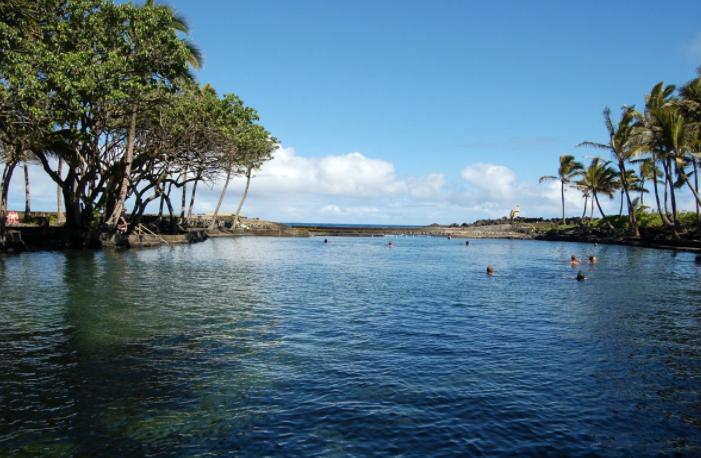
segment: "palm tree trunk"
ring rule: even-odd
[[[63,196],[61,187],[57,183],[57,223],[59,223],[63,220],[62,201]],[[62,174],[63,161],[60,157],[58,163],[57,173],[60,178]]]
[[[671,158],[667,158],[667,168],[668,166],[670,176],[669,177],[670,198],[672,209],[672,220],[676,229],[679,225],[679,221],[678,218],[676,198],[674,187],[673,177],[672,172],[673,170],[672,165]]]
[[[136,122],[137,118],[136,107],[132,105],[132,112],[130,118],[130,122],[127,140],[127,148],[124,160],[124,175],[123,175],[120,187],[119,196],[112,214],[106,223],[111,227],[115,227],[120,216],[125,203],[129,184],[129,179],[133,162],[135,138],[136,134]]]
[[[641,177],[640,198],[640,205],[643,206],[644,204],[644,200],[645,183],[646,179],[645,181],[644,176],[642,179]]]
[[[584,196],[584,207],[582,215],[582,219],[584,219],[586,216],[587,207],[588,203],[588,196],[586,193]]]
[[[562,221],[563,225],[566,225],[565,208],[564,186],[564,181],[561,180],[561,191],[562,211]]]
[[[25,207],[24,220],[27,221],[29,220],[29,215],[31,211],[30,193],[29,176],[28,165],[26,161],[23,161],[24,178],[25,186]]]
[[[593,193],[593,197],[596,203],[598,209],[603,219],[607,218],[603,211],[599,201],[597,193]]]
[[[216,222],[219,210],[224,199],[230,180],[233,169],[233,164],[228,168],[225,182],[217,204],[208,228],[208,230],[213,230],[216,225]]]
[[[636,236],[639,236],[639,233],[637,225],[637,220],[634,208],[630,197],[628,179],[626,173],[625,164],[623,160],[619,160],[619,166],[621,181],[627,204],[628,210],[629,224],[630,224],[632,233]],[[622,201],[621,206],[621,215],[622,213],[623,203]]]
[[[622,216],[624,201],[624,194],[622,189],[620,192],[620,202],[619,213],[619,217]]]
[[[236,212],[233,228],[235,230],[238,225],[239,218],[240,212],[242,208],[248,193],[250,185],[252,170],[250,166],[246,172],[246,182],[245,189]]]
[[[655,177],[653,180],[653,185],[656,202],[657,210],[660,217],[664,226],[671,226],[671,222],[668,218],[666,212],[662,210],[660,199],[658,187],[657,177],[656,176],[657,171],[656,167],[654,171],[655,173]],[[666,196],[666,184],[665,186],[665,198]]]

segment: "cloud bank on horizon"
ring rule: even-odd
[[[244,215],[282,222],[401,224],[461,223],[483,218],[498,218],[506,215],[518,204],[524,217],[556,217],[561,215],[560,182],[534,183],[519,180],[517,172],[505,165],[486,162],[467,163],[454,177],[432,171],[420,176],[399,177],[393,163],[383,159],[370,158],[359,152],[319,157],[307,157],[299,154],[291,147],[280,146],[269,161],[254,176],[248,198],[243,209]],[[36,211],[54,211],[56,206],[56,187],[40,166],[30,166],[32,209]],[[222,181],[199,187],[195,206],[195,213],[207,213],[213,210],[221,191]],[[9,200],[11,209],[20,210],[24,208],[24,182],[21,168],[17,168],[12,181]],[[234,179],[220,212],[229,213],[234,212],[244,187],[243,178]],[[581,194],[573,188],[565,193],[567,216],[579,216],[582,212],[583,200]],[[609,213],[618,213],[618,200],[603,198],[602,204]],[[174,205],[179,212],[179,194],[172,195]],[[690,200],[681,206],[690,210],[692,205]],[[154,202],[148,211],[158,211]]]

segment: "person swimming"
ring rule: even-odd
[[[488,265],[486,269],[486,271],[487,275],[492,276],[494,274],[494,270],[493,266],[489,265]]]
[[[570,261],[571,265],[576,265],[580,262],[579,261],[575,255],[572,255]]]
[[[591,256],[589,256],[589,261],[591,264],[595,264],[598,263],[598,259],[597,256],[593,255]]]
[[[388,240],[387,246],[390,248],[394,247],[393,246],[393,242],[390,240],[389,242]]]
[[[584,281],[586,278],[585,274],[581,271],[579,271],[576,277],[577,281]]]
[[[324,242],[322,243],[327,244],[328,243],[328,239],[324,239]]]
[[[465,241],[465,245],[468,246],[469,246],[469,241]]]

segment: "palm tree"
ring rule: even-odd
[[[697,204],[701,204],[701,197],[698,191],[691,183],[685,169],[689,162],[694,160],[692,156],[688,155],[690,140],[690,133],[687,129],[686,122],[682,113],[676,106],[668,106],[658,112],[658,118],[661,129],[661,138],[667,152],[668,161],[673,161],[675,174],[680,184],[687,184],[691,192],[695,197]]]
[[[575,182],[577,187],[584,193],[590,194],[592,201],[592,207],[595,202],[602,218],[606,219],[598,197],[601,193],[613,199],[614,192],[619,188],[618,174],[616,170],[610,166],[611,161],[605,161],[600,158],[594,158],[585,171],[581,174],[581,178]],[[607,226],[612,227],[608,221]]]
[[[166,5],[156,4],[156,0],[146,0],[144,7],[160,8],[170,12],[172,19],[172,25],[173,29],[184,34],[189,34],[190,28],[186,18],[178,13],[170,6]],[[199,69],[202,67],[203,61],[202,53],[196,45],[189,40],[183,38],[181,40],[185,45],[189,52],[188,61],[194,69]]]
[[[699,164],[701,161],[701,66],[698,70],[698,77],[688,83],[680,89],[680,99],[678,103],[684,114],[687,124],[687,128],[689,132],[689,148],[690,160],[693,166],[694,182],[694,188],[697,193],[699,192]],[[701,223],[701,207],[697,200],[696,207],[697,220]]]
[[[611,152],[615,159],[618,167],[619,181],[627,202],[629,221],[631,231],[635,236],[639,236],[636,217],[629,191],[631,187],[628,181],[628,171],[625,164],[640,151],[641,137],[641,130],[636,121],[642,116],[632,107],[625,105],[622,109],[622,116],[616,126],[611,117],[611,111],[607,106],[603,112],[604,119],[609,138],[606,144],[588,141],[582,142],[579,146],[587,146],[607,150]]]
[[[575,161],[574,155],[561,155],[559,159],[560,163],[557,176],[542,176],[539,180],[540,183],[551,180],[559,180],[561,184],[562,219],[562,224],[566,226],[565,205],[565,185],[571,183],[573,179],[582,173],[584,169],[582,163]]]
[[[648,157],[640,161],[639,166],[640,185],[639,189],[640,193],[639,199],[641,205],[644,205],[644,194],[647,190],[645,186],[646,181],[652,181],[654,184],[655,195],[657,203],[658,209],[660,205],[659,196],[657,185],[657,179],[661,176],[661,172],[657,169],[654,161]]]
[[[673,84],[665,86],[663,81],[652,87],[650,94],[645,96],[645,113],[638,121],[641,131],[641,148],[650,154],[650,160],[655,169],[655,175],[661,172],[664,192],[664,208],[660,205],[657,179],[653,180],[654,188],[658,205],[658,212],[664,225],[668,227],[677,226],[676,202],[673,179],[671,177],[671,164],[668,160],[668,155],[662,137],[659,115],[662,110],[674,103],[672,96],[676,88]],[[672,204],[671,220],[667,209],[668,191],[671,196]],[[657,164],[662,164],[662,171],[659,170]]]

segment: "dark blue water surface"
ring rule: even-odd
[[[399,237],[389,250],[385,239],[349,238],[312,239],[258,238],[218,239],[195,245],[126,252],[38,252],[0,259],[0,455],[26,454],[63,455],[289,455],[354,456],[399,454],[407,456],[466,455],[614,455],[701,454],[701,271],[692,254],[622,247],[527,241],[475,240],[467,247],[459,240]],[[568,257],[598,254],[600,264],[580,266],[590,279],[578,283]],[[484,274],[487,263],[496,267],[495,277]]]

